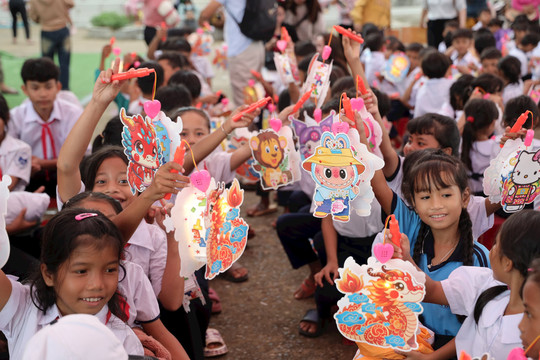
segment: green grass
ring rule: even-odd
[[[86,96],[91,94],[95,81],[95,69],[99,66],[100,53],[72,54],[70,66],[70,90],[81,100]],[[20,73],[21,68],[26,58],[16,57],[8,53],[2,51],[0,54],[6,84],[19,90],[19,95],[4,95],[10,108],[20,105],[25,97],[21,90],[22,81]],[[36,57],[40,56],[38,53]]]

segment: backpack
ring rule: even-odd
[[[239,26],[241,32],[247,37],[257,41],[261,40],[266,42],[272,38],[276,27],[277,1],[275,0],[246,0],[246,5],[244,14],[241,22],[235,19],[230,12],[226,9],[230,16]]]

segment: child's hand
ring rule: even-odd
[[[373,115],[375,117],[380,114],[379,113],[378,104],[378,100],[377,98],[371,89],[369,89],[366,95],[361,95],[362,99],[363,98],[367,111]]]
[[[170,211],[174,205],[172,203],[168,203],[163,207],[157,207],[155,210],[154,217],[156,222],[160,228],[166,232],[166,228],[164,224],[165,217],[168,213],[170,216]]]
[[[470,74],[471,72],[471,71],[468,66],[464,65],[459,65],[455,68],[462,74]]]
[[[31,169],[31,174],[33,175],[38,172],[42,170],[41,163],[41,159],[35,156],[32,156]]]
[[[410,242],[407,235],[403,233],[401,235],[401,243],[400,241],[401,247],[402,259],[406,261],[408,261],[414,264],[414,262],[410,254]]]
[[[261,109],[259,108],[254,111],[250,113],[243,114],[243,116],[236,122],[232,120],[235,115],[248,108],[248,105],[242,105],[234,110],[231,114],[229,118],[227,119],[223,125],[224,131],[228,134],[236,128],[248,127],[253,121],[261,112]]]
[[[167,28],[165,27],[158,27],[156,33],[155,37],[153,38],[157,38],[161,40],[167,38]]]
[[[118,73],[119,69],[120,59],[116,58],[114,62],[113,69],[107,69],[106,71],[102,71],[97,79],[93,90],[92,99],[94,101],[106,105],[113,101],[118,94],[122,85],[128,80],[116,81],[111,81],[111,76]],[[134,71],[131,68],[130,71]]]
[[[185,172],[182,166],[176,162],[170,161],[162,166],[158,169],[151,184],[143,193],[143,195],[149,197],[151,200],[156,201],[162,199],[166,194],[170,193],[177,194],[180,189],[189,186],[190,181],[189,177],[179,174]],[[177,171],[180,173],[171,173],[172,169]]]
[[[338,269],[339,267],[337,263],[328,262],[327,264],[321,271],[314,275],[314,279],[316,284],[321,287],[323,287],[323,278],[326,279],[326,280],[329,284],[334,285],[334,280],[339,276]]]
[[[101,56],[102,60],[104,60],[111,54],[112,50],[112,46],[109,44],[107,44],[103,46]]]
[[[6,230],[10,235],[18,233],[29,229],[37,225],[38,224],[38,220],[30,222],[25,219],[25,215],[27,210],[28,209],[24,208],[11,223],[6,225]]]
[[[293,112],[292,112],[295,106],[296,105],[290,105],[285,108],[278,114],[278,118],[282,121],[283,126],[290,125],[289,117],[290,115],[294,115]]]
[[[401,352],[403,351],[394,350],[396,354],[398,354],[404,356],[404,360],[428,360],[432,357],[430,355],[434,353],[428,354],[424,354],[419,351]]]
[[[349,37],[345,36],[342,36],[342,47],[343,45],[344,54],[347,60],[359,59],[360,53],[361,44],[360,43],[356,41],[352,41]],[[353,30],[353,34],[358,35],[360,35],[354,31]]]
[[[503,135],[500,140],[500,145],[504,147],[505,142],[511,139],[513,140],[524,137],[526,134],[528,129],[524,128],[520,129],[518,132],[514,133],[510,132],[511,128],[512,127],[506,127]]]

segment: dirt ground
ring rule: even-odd
[[[245,201],[242,207],[242,214],[251,227],[256,231],[256,236],[248,241],[247,249],[239,261],[249,269],[249,280],[241,284],[232,283],[222,279],[211,280],[210,284],[218,293],[221,299],[223,310],[221,314],[212,317],[210,325],[220,331],[229,349],[229,353],[221,358],[238,360],[267,359],[352,359],[356,350],[356,346],[344,345],[334,323],[331,323],[321,337],[313,339],[298,335],[298,323],[307,310],[316,307],[313,298],[299,301],[293,298],[294,292],[308,273],[307,267],[297,270],[293,270],[284,252],[275,230],[271,224],[282,211],[267,216],[251,218],[245,215],[246,209],[256,203],[258,199],[254,192],[246,192]]]

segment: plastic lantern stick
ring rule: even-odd
[[[154,173],[159,168],[162,156],[160,147],[158,143],[155,129],[150,118],[144,118],[139,114],[132,116],[127,116],[124,107],[120,112],[120,119],[124,126],[122,134],[122,144],[124,147],[124,152],[128,159],[127,176],[133,195],[138,191],[142,192],[150,185],[154,177]]]
[[[324,132],[321,137],[321,144],[315,150],[314,154],[305,160],[302,164],[303,169],[309,172],[314,181],[316,186],[313,198],[316,206],[313,216],[323,218],[331,215],[334,221],[348,222],[350,219],[351,202],[359,195],[359,189],[357,185],[360,176],[365,170],[365,165],[355,157],[349,138],[347,134],[339,133],[335,135],[330,132]],[[334,126],[347,123],[335,123],[332,130],[337,130]]]
[[[373,257],[369,257],[366,265],[358,265],[351,256],[345,260],[344,268],[337,269],[340,276],[335,281],[337,288],[345,296],[338,301],[338,310],[334,316],[338,329],[343,336],[352,341],[356,342],[362,354],[366,356],[366,350],[382,352],[384,349],[406,351],[419,350],[422,345],[418,341],[417,332],[419,324],[418,317],[423,311],[421,303],[425,295],[425,274],[417,270],[411,263],[398,259],[392,259],[382,264]],[[381,356],[381,358],[390,358],[390,356]]]
[[[528,110],[526,111],[520,115],[512,127],[510,131],[510,133],[515,133],[519,132],[527,120],[530,112],[531,116],[532,115],[531,111]],[[503,147],[503,143],[499,146],[502,148]]]
[[[237,114],[232,117],[233,122],[237,122],[238,121],[246,114],[254,112],[257,109],[264,106],[273,99],[270,96],[260,100],[250,105],[247,109],[243,110]]]
[[[400,242],[401,238],[400,227],[399,229],[399,224],[393,213],[392,215],[390,215],[389,227],[390,233],[392,236],[392,241],[395,245],[399,247],[401,246]]]
[[[352,127],[356,128],[355,114],[351,106],[351,101],[348,97],[344,91],[342,94],[342,103],[345,114],[346,117],[353,122]]]
[[[161,21],[160,28],[163,29],[167,30],[167,26],[166,22],[163,21],[162,23]],[[163,41],[164,43],[167,39],[167,35],[166,35],[161,38],[162,43]]]
[[[257,79],[261,79],[262,77],[261,73],[253,69],[249,71],[251,72],[250,73]]]
[[[359,91],[361,95],[366,95],[368,92],[362,79],[360,76],[361,75],[357,75],[356,81],[357,87],[357,92]]]
[[[7,203],[9,195],[9,186],[11,183],[11,177],[8,175],[3,175],[0,184],[0,268],[2,268],[6,263],[9,257],[10,252],[10,248],[9,237],[6,230],[6,222],[5,217],[7,213]]]
[[[348,37],[348,38],[361,44],[363,44],[364,40],[360,35],[355,35],[351,30],[347,29],[344,28],[338,25],[335,25],[333,26],[334,30],[335,30],[342,35]]]
[[[110,39],[109,43],[111,47],[114,45],[115,41],[116,40],[114,36],[113,35]]]
[[[314,90],[309,90],[309,91],[303,94],[302,96],[295,105],[291,113],[293,114],[299,111],[304,104],[310,97],[313,91]]]
[[[131,71],[114,74],[111,77],[111,81],[115,81],[116,80],[120,81],[133,78],[144,77],[150,75],[151,73],[155,73],[155,69],[151,68],[152,69],[145,68],[142,68]],[[102,80],[102,84],[106,82]]]
[[[185,152],[185,147],[179,145],[176,149],[174,156],[174,160],[173,161],[178,164],[183,165]],[[171,193],[167,193],[164,197],[165,200],[169,200],[171,197]],[[174,170],[171,170],[171,173],[178,174],[178,171]]]
[[[282,26],[281,29],[281,40],[283,40],[289,42],[291,41],[291,39],[288,32],[286,28]]]

